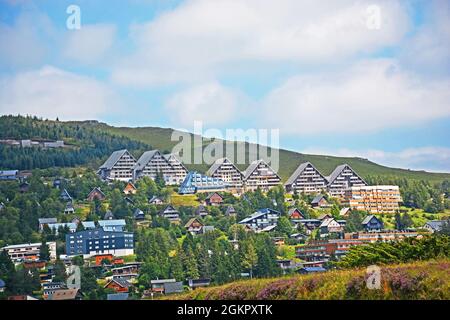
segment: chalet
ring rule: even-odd
[[[168,205],[168,206],[161,210],[158,214],[163,217],[168,219],[171,223],[176,223],[176,224],[180,222],[179,212],[171,205]]]
[[[331,218],[327,218],[327,219],[322,220],[322,222],[319,227],[319,228],[321,235],[326,235],[332,233],[339,233],[343,232],[343,228],[341,224],[338,223],[335,219]]]
[[[14,181],[18,179],[18,175],[19,171],[17,170],[3,170],[1,171],[0,172],[0,180],[7,181]]]
[[[367,184],[348,164],[344,164],[335,168],[335,169],[327,179],[328,180],[327,189],[328,193],[333,197],[338,197],[342,198],[344,196],[345,190],[351,187],[356,186],[367,186]]]
[[[132,280],[138,277],[140,268],[141,268],[142,263],[140,262],[133,262],[131,263],[127,263],[117,267],[111,269],[112,275],[113,273],[113,278],[115,278],[119,277],[126,280]]]
[[[303,219],[305,218],[303,214],[299,209],[295,208],[290,208],[288,212],[288,215],[290,219]]]
[[[137,190],[137,189],[134,185],[133,183],[129,182],[128,182],[123,191],[124,194],[128,195],[132,194],[136,194]]]
[[[72,203],[73,202],[68,202],[66,205],[65,209],[64,210],[64,214],[73,214],[75,211],[74,207]]]
[[[186,175],[188,171],[182,165],[176,166],[168,160],[169,156],[165,156],[158,150],[152,150],[150,151],[145,151],[142,155],[137,161],[133,168],[133,179],[136,180],[140,178],[145,176],[149,177],[154,180],[160,175],[164,180],[167,185],[172,185],[181,183]],[[177,160],[172,160],[172,162]]]
[[[216,192],[215,192],[211,194],[205,199],[205,204],[211,206],[216,206],[222,204],[223,202],[224,201],[222,196]]]
[[[352,211],[352,209],[348,207],[345,207],[341,209],[339,215],[343,217],[348,217]]]
[[[279,175],[263,160],[256,160],[251,163],[247,169],[244,174],[244,187],[246,191],[254,191],[259,188],[263,191],[266,192],[273,187],[280,185],[281,179]]]
[[[186,230],[192,234],[197,234],[201,233],[202,229],[204,225],[198,218],[191,218],[185,225]]]
[[[201,287],[206,287],[210,285],[211,280],[209,279],[188,279],[188,284],[191,289],[193,289]]]
[[[123,219],[115,219],[113,220],[99,220],[98,223],[99,227],[103,229],[105,231],[118,232],[123,232],[126,225],[126,221]]]
[[[196,209],[195,211],[195,215],[202,217],[202,218],[208,215],[209,213],[204,205],[199,205]]]
[[[79,289],[59,289],[61,290],[57,290],[52,294],[48,296],[47,300],[61,300],[59,301],[66,300],[80,300],[82,299],[82,295]]]
[[[309,235],[321,225],[322,221],[318,219],[301,219],[297,221],[304,227],[307,235]]]
[[[286,182],[285,185],[286,192],[291,193],[303,193],[307,194],[314,193],[319,193],[323,190],[326,189],[327,181],[325,177],[309,162],[307,162],[299,165],[299,166]]]
[[[133,214],[134,221],[135,220],[143,220],[145,219],[145,215],[143,211],[141,209],[137,208],[136,208]]]
[[[181,194],[190,194],[210,192],[226,191],[228,186],[224,181],[220,179],[207,176],[199,173],[195,171],[190,171],[187,175],[185,179],[180,186],[178,193]]]
[[[367,215],[362,222],[362,226],[363,226],[365,231],[380,231],[384,229],[384,225],[382,220],[378,218],[374,215]]]
[[[127,182],[133,179],[133,168],[136,164],[136,160],[126,149],[113,152],[111,155],[99,169],[97,172],[103,180],[116,180],[123,181]]]
[[[182,183],[186,177],[188,173],[188,171],[179,158],[174,154],[165,154],[164,156],[169,163],[172,167],[173,169],[172,174],[169,179],[172,180],[168,182],[169,185],[174,184],[178,185]]]
[[[264,232],[273,230],[277,226],[278,220],[281,215],[278,211],[272,209],[266,208],[267,209],[262,209],[253,214],[239,222],[239,224],[242,224],[248,227],[252,230],[258,232]]]
[[[72,198],[66,189],[63,189],[60,194],[60,199],[66,202],[72,202],[73,200]]]
[[[40,218],[38,219],[39,225],[39,231],[42,232],[44,228],[45,225],[57,223],[57,218]]]
[[[153,196],[149,201],[149,204],[157,205],[161,205],[165,203],[164,202],[161,198],[157,196]]]
[[[111,220],[115,219],[114,215],[113,215],[112,211],[108,210],[105,214],[103,220]]]
[[[171,283],[176,283],[176,280],[174,279],[155,279],[157,280],[152,280],[150,281],[151,291],[153,293],[159,293],[164,294],[165,290],[165,285]]]
[[[427,230],[431,233],[433,233],[441,231],[445,224],[450,222],[449,220],[431,220],[433,221],[428,221],[424,226],[423,228]]]
[[[295,234],[291,234],[290,237],[292,239],[296,239],[294,240],[301,241],[306,240],[308,236],[304,234],[300,233],[293,233]]]
[[[226,216],[236,216],[237,213],[235,209],[232,205],[229,205],[226,210],[225,213]]]
[[[214,178],[218,178],[228,184],[229,188],[237,192],[241,192],[243,188],[243,180],[244,176],[242,172],[227,158],[220,158],[222,159],[217,159],[207,172],[206,174]]]
[[[113,289],[115,292],[120,293],[125,292],[129,292],[132,286],[127,280],[120,278],[113,278],[105,284],[104,288],[107,289]]]
[[[92,201],[97,200],[102,201],[106,199],[106,195],[103,193],[99,187],[94,187],[90,193],[89,193],[87,197],[87,201]]]
[[[313,208],[325,208],[330,206],[324,195],[320,194],[320,195],[315,196],[311,203],[310,203]]]

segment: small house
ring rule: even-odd
[[[216,206],[222,204],[223,202],[224,201],[222,196],[216,192],[215,192],[211,194],[207,196],[207,197],[205,200],[205,204],[209,206]]]
[[[99,187],[95,187],[89,194],[87,198],[88,201],[92,201],[97,200],[102,201],[106,199],[106,195],[103,193]]]
[[[132,194],[136,194],[137,190],[137,189],[134,185],[134,184],[130,182],[129,181],[123,191],[124,194],[128,195]]]
[[[380,231],[384,229],[384,225],[382,220],[378,218],[374,215],[367,215],[362,222],[362,226],[364,227],[365,231]]]
[[[341,209],[339,215],[343,217],[348,217],[352,211],[351,208],[347,207],[345,207]]]
[[[149,204],[157,205],[161,205],[165,203],[164,202],[161,198],[157,196],[153,196],[149,201]]]
[[[68,202],[66,205],[65,209],[64,210],[64,214],[73,214],[75,211],[74,207],[72,203],[73,202]]]
[[[125,280],[121,278],[113,278],[109,282],[108,281],[104,287],[106,289],[113,289],[115,292],[120,293],[125,292],[129,292],[132,285],[126,280]]]
[[[197,215],[203,218],[204,217],[208,215],[209,214],[205,206],[201,205],[199,205],[196,210],[195,213]]]
[[[235,209],[232,205],[229,205],[226,210],[225,215],[228,216],[236,216],[237,214],[236,210]]]
[[[157,213],[161,216],[168,219],[171,223],[178,223],[180,222],[179,213],[172,205],[169,205]]]
[[[165,291],[165,285],[169,283],[174,283],[177,281],[174,279],[158,279],[154,280],[151,280],[150,282],[151,288],[151,292],[155,293],[159,293],[163,294]]]
[[[441,231],[445,223],[449,223],[448,221],[442,220],[431,220],[433,221],[428,221],[424,226],[423,228],[427,230],[431,233],[433,233]]]
[[[305,218],[303,214],[299,209],[295,208],[290,208],[288,212],[288,215],[290,219],[303,219]]]
[[[191,218],[185,225],[186,230],[192,234],[197,234],[201,232],[204,225],[200,222],[198,218]]]
[[[134,220],[143,220],[145,219],[145,215],[143,211],[141,209],[138,208],[134,211],[133,216]]]
[[[324,195],[320,194],[315,197],[314,198],[310,203],[313,208],[322,208],[329,207],[329,204]]]
[[[106,220],[111,220],[115,219],[114,215],[113,215],[112,211],[109,210],[107,211],[106,212],[103,219]]]
[[[319,227],[320,228],[320,232],[321,234],[338,233],[343,232],[343,228],[335,219],[331,218],[326,218],[328,219],[324,219]]]

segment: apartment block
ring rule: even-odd
[[[272,188],[277,186],[281,184],[281,179],[279,175],[263,160],[256,160],[250,164],[244,174],[244,187],[246,191],[254,191],[258,188],[265,192],[266,192]]]
[[[124,150],[115,151],[111,155],[99,169],[98,173],[102,179],[107,180],[113,180],[128,181],[132,180],[133,176],[133,168],[136,164],[136,160],[128,151],[124,149]]]
[[[344,164],[337,167],[336,168],[327,179],[328,181],[327,190],[330,195],[334,197],[342,198],[346,190],[351,187],[367,186],[367,184],[348,164]]]
[[[354,186],[347,189],[344,194],[344,205],[356,210],[363,210],[372,213],[396,213],[399,209],[399,204],[402,200],[398,186],[388,185],[378,185],[374,186]]]
[[[285,184],[286,191],[293,193],[295,192],[308,194],[315,193],[319,193],[323,190],[326,189],[327,181],[325,177],[309,162],[301,164],[290,177]]]

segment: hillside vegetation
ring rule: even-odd
[[[350,157],[339,157],[320,155],[311,155],[280,149],[280,166],[279,173],[284,182],[293,173],[300,163],[309,161],[315,165],[324,175],[328,175],[340,164],[347,163],[363,177],[374,176],[380,176],[388,178],[396,177],[409,179],[424,180],[431,182],[439,182],[450,179],[450,173],[431,173],[423,171],[419,171],[391,168],[374,163],[366,159]],[[93,125],[104,131],[111,133],[128,137],[153,146],[163,151],[169,151],[178,143],[170,140],[173,129],[149,127],[130,128],[126,127],[115,127],[97,123]],[[204,172],[210,167],[203,164],[201,165],[187,165],[188,169],[193,169]],[[237,165],[241,170],[245,170],[248,164],[248,160],[245,165]],[[204,139],[204,145],[210,141],[208,139]],[[246,145],[248,152],[248,142]]]
[[[418,299],[443,299],[448,300],[450,296],[450,279],[448,275],[450,268],[450,259],[444,259],[425,262],[417,262],[393,265],[381,268],[381,284],[380,289],[368,289],[366,285],[366,268],[337,271],[331,271],[321,274],[299,275],[280,278],[245,280],[215,287],[197,289],[185,294],[167,296],[166,299],[200,300],[307,300],[313,299],[326,300],[362,299],[393,300]]]
[[[0,139],[28,139],[32,138],[58,140],[63,140],[74,148],[66,150],[43,150],[36,148],[23,149],[0,145],[0,169],[28,169],[84,165],[95,168],[115,150],[125,148],[129,149],[135,157],[139,157],[145,149],[153,148],[158,149],[165,153],[169,153],[178,142],[171,140],[173,129],[152,127],[140,127],[136,128],[124,127],[116,127],[95,121],[69,122],[42,120],[34,117],[2,116],[0,122],[2,129],[0,133]],[[300,163],[310,161],[325,175],[329,175],[337,165],[347,163],[364,178],[375,176],[387,179],[402,178],[410,180],[422,180],[434,183],[450,179],[450,173],[437,173],[391,168],[374,163],[366,159],[347,157],[339,157],[319,155],[310,155],[279,149],[280,163],[279,174],[284,182],[293,173]],[[204,172],[209,168],[209,164],[187,164],[188,169]],[[246,163],[238,165],[239,169],[245,170],[249,163],[249,144],[245,142],[246,150]],[[210,143],[211,139],[203,139],[203,148]],[[241,141],[234,144],[242,144]]]

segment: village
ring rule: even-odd
[[[135,252],[138,240],[134,231],[150,229],[154,227],[176,228],[180,239],[201,237],[216,232],[222,232],[233,250],[240,250],[239,230],[256,234],[267,234],[278,253],[275,262],[282,274],[326,272],[330,267],[330,262],[341,259],[352,247],[378,242],[400,241],[407,238],[418,238],[441,231],[447,220],[431,220],[419,226],[409,226],[392,223],[394,215],[399,214],[402,201],[398,185],[369,185],[347,164],[340,165],[329,176],[325,176],[309,162],[300,164],[284,184],[276,172],[263,160],[254,161],[243,173],[228,158],[218,159],[205,174],[187,170],[175,154],[163,154],[158,150],[147,151],[137,160],[126,150],[120,150],[113,153],[98,170],[98,177],[107,185],[122,186],[121,197],[132,216],[116,217],[111,210],[105,209],[100,219],[89,219],[76,214],[84,207],[107,208],[113,200],[99,186],[95,186],[82,201],[75,201],[65,186],[71,182],[58,178],[53,180],[51,187],[57,190],[60,202],[64,203],[63,222],[54,217],[38,219],[38,232],[55,240],[38,243],[28,243],[7,245],[0,249],[7,253],[13,263],[27,269],[39,269],[41,288],[39,297],[12,296],[8,299],[74,300],[83,298],[80,284],[53,280],[55,276],[53,262],[58,260],[68,268],[80,264],[95,271],[97,281],[108,293],[107,300],[148,299],[211,285],[211,278],[194,277],[182,279],[149,279],[148,288],[138,290],[137,285],[143,262],[138,260]],[[259,192],[265,194],[281,191],[283,204],[274,200],[266,207],[259,207],[249,214],[240,213],[240,204],[249,201],[248,195]],[[141,208],[135,204],[141,182],[147,179],[172,187],[172,194],[154,195],[146,199],[146,207]],[[30,187],[29,176],[14,170],[0,172],[0,181],[19,181],[20,193],[27,193]],[[235,232],[223,232],[217,224],[219,218],[236,227]],[[356,214],[360,216],[359,227],[355,229],[350,228]],[[252,277],[253,266],[240,274],[241,278]],[[40,257],[48,249],[48,257]],[[0,210],[7,206],[2,202]]]

